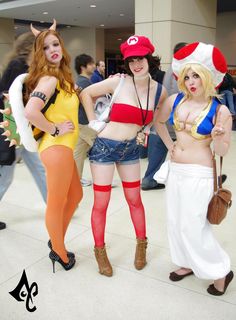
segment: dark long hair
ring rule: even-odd
[[[148,54],[149,55],[141,56],[135,56],[129,57],[124,60],[124,63],[125,69],[128,75],[133,76],[133,74],[130,69],[129,66],[129,62],[130,62],[134,59],[142,58],[146,58],[148,62],[149,67],[149,71],[150,69],[155,63],[154,59],[152,55]]]

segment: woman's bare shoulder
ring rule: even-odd
[[[170,96],[166,99],[166,102],[167,104],[172,106],[174,104],[174,100],[175,101],[178,94],[177,92],[176,94],[174,94]]]
[[[56,87],[58,79],[56,77],[52,76],[44,76],[40,78],[38,83],[34,91],[40,91],[46,94],[47,97],[50,97],[53,93]]]
[[[45,86],[43,85],[52,86],[56,86],[58,79],[56,77],[52,76],[44,76],[40,78],[37,87],[38,85],[41,86],[39,85]]]

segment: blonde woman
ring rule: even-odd
[[[214,281],[207,290],[209,294],[216,295],[224,294],[233,277],[233,273],[230,269],[230,260],[227,254],[221,247],[213,235],[211,227],[206,217],[209,202],[213,194],[212,146],[217,155],[223,156],[229,151],[232,122],[230,112],[226,106],[220,105],[215,88],[222,82],[227,67],[224,57],[216,47],[202,43],[194,43],[184,47],[175,53],[172,65],[173,71],[178,80],[178,85],[181,93],[170,96],[158,111],[155,125],[160,136],[169,150],[171,159],[166,189],[168,224],[168,233],[172,262],[180,267],[169,275],[171,281],[180,281],[185,277],[193,274],[197,277],[203,279],[210,279]],[[167,131],[165,123],[168,119],[174,127],[177,139],[174,144]]]

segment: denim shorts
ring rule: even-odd
[[[133,164],[139,162],[139,148],[136,142],[136,138],[130,140],[118,141],[110,139],[97,137],[92,147],[89,152],[89,159],[91,163],[104,164],[112,164],[116,163],[121,164]]]

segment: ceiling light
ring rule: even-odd
[[[49,13],[45,11],[45,12],[42,13],[45,15],[47,15]]]
[[[68,28],[71,28],[71,26],[69,25],[65,26]]]
[[[96,5],[90,5],[90,8],[96,8]]]
[[[124,16],[126,14],[120,13],[120,16]]]
[[[100,27],[104,27],[105,25],[104,24],[100,24]]]
[[[44,21],[40,21],[40,23],[44,23]]]

